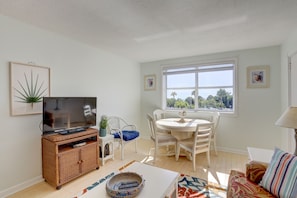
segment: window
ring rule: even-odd
[[[236,65],[236,59],[205,64],[195,64],[184,66],[184,65],[172,67],[163,67],[163,97],[163,104],[166,109],[185,109],[215,111],[235,113],[236,91],[235,83]]]

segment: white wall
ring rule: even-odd
[[[297,52],[297,28],[296,30],[292,32],[290,36],[283,42],[281,50],[281,102],[281,108],[279,114],[281,115],[289,105],[288,102],[288,56],[290,56]],[[295,141],[294,132],[292,129],[288,129],[282,128],[282,144],[285,149],[291,152],[295,152]],[[297,74],[294,74],[295,78],[297,78]]]
[[[276,46],[263,48],[237,51],[224,53],[175,59],[145,63],[141,64],[141,76],[149,74],[156,74],[157,78],[157,89],[154,91],[142,91],[141,107],[142,117],[142,125],[148,135],[148,127],[146,127],[145,117],[146,113],[152,113],[155,108],[161,108],[161,65],[167,65],[181,63],[187,63],[200,62],[204,60],[223,59],[221,58],[238,57],[238,85],[239,105],[238,116],[234,117],[227,116],[222,116],[219,126],[217,144],[220,150],[235,152],[246,153],[246,147],[251,146],[272,149],[276,146],[281,146],[281,137],[280,128],[273,125],[279,116],[280,102],[280,47]],[[246,70],[248,66],[257,66],[260,65],[270,65],[270,88],[254,89],[246,89]]]
[[[139,125],[140,121],[140,79],[139,75],[140,71],[139,64],[106,52],[55,34],[35,28],[0,15],[0,24],[1,28],[0,35],[0,86],[1,94],[0,101],[1,135],[0,154],[1,162],[0,175],[1,179],[0,184],[0,197],[8,194],[16,190],[41,180],[42,169],[41,160],[41,132],[38,127],[41,121],[41,115],[32,115],[11,117],[9,106],[10,102],[9,91],[9,62],[12,61],[24,63],[33,62],[38,65],[50,67],[51,73],[51,96],[94,96],[98,97],[97,105],[98,120],[102,114],[122,116],[131,122]]]

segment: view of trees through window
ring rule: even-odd
[[[227,111],[232,110],[233,104],[233,95],[229,92],[228,92],[224,89],[219,89],[216,95],[210,95],[206,98],[202,97],[203,96],[198,96],[198,108],[201,109],[215,109]],[[170,94],[171,98],[167,98],[167,108],[178,108],[195,109],[195,91],[193,91],[191,96],[189,96],[183,100],[184,99],[178,98],[178,93],[174,91]]]
[[[216,63],[186,66],[163,68],[164,94],[166,95],[164,103],[167,109],[182,109],[205,110],[215,110],[223,112],[234,112],[236,98],[234,98],[236,89],[234,81],[235,77],[235,61],[233,60]]]

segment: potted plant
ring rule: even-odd
[[[100,124],[100,128],[99,135],[101,137],[105,137],[106,135],[107,121],[107,116],[103,115],[101,118]]]

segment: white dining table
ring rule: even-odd
[[[201,119],[184,118],[184,122],[181,121],[181,118],[167,118],[165,119],[161,119],[156,121],[156,124],[158,128],[171,131],[171,134],[174,136],[179,140],[190,138],[195,130],[196,130],[197,124],[201,124],[210,123],[210,121]]]

